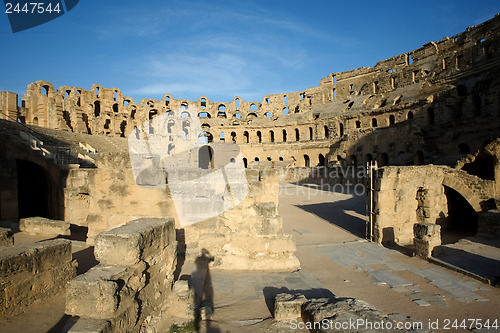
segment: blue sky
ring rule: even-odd
[[[145,1],[82,0],[73,10],[55,20],[29,30],[12,34],[5,12],[0,13],[1,68],[0,89],[18,93],[22,97],[28,84],[37,80],[51,81],[56,89],[61,85],[76,86],[89,90],[94,82],[109,88],[116,87],[137,102],[142,98],[161,99],[165,93],[170,93],[174,98],[196,100],[204,94],[212,101],[230,102],[237,94],[245,100],[261,101],[266,94],[296,91],[319,85],[319,80],[330,73],[374,65],[379,61],[418,48],[425,43],[453,35],[493,17],[500,9],[500,0],[469,1],[453,0],[415,1],[196,1],[151,0]]]

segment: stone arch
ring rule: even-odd
[[[479,195],[473,192],[461,179],[460,175],[456,174],[454,175],[445,175],[443,180],[442,185],[450,188],[459,193],[472,207],[476,212],[481,212],[481,206],[480,204],[482,200]]]

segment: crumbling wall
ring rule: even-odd
[[[79,317],[72,320],[68,332],[80,332],[82,326],[92,327],[92,332],[137,332],[148,325],[148,318],[159,315],[171,294],[176,263],[176,250],[177,246],[174,219],[141,218],[130,222],[120,227],[99,234],[96,239],[94,253],[100,264],[72,280],[68,283],[66,291],[66,314]]]
[[[35,302],[41,302],[55,295],[64,288],[66,282],[76,276],[76,261],[72,261],[71,243],[69,240],[55,239],[29,244],[11,246],[0,250],[0,315],[5,316],[17,315],[25,311],[28,306]]]
[[[212,267],[216,269],[241,270],[259,270],[292,271],[300,268],[300,263],[294,254],[296,250],[295,241],[292,235],[283,234],[282,219],[277,213],[279,185],[279,178],[276,171],[270,170],[266,172],[252,171],[246,172],[249,185],[249,194],[240,204],[216,217],[185,227],[183,231],[185,236],[186,250],[186,256],[195,258],[206,250],[214,259]]]
[[[427,166],[384,167],[377,170],[375,174],[372,212],[373,210],[373,239],[377,242],[394,242],[404,245],[413,243],[413,226],[417,223],[430,223],[445,224],[448,215],[447,202],[443,185],[450,187],[457,191],[470,203],[474,210],[481,211],[481,204],[490,198],[495,196],[495,186],[493,181],[483,180],[478,177],[469,175],[465,172],[447,167],[429,165]]]

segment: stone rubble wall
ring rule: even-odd
[[[124,225],[99,234],[96,238],[94,253],[100,264],[72,280],[67,284],[66,293],[66,314],[78,317],[71,320],[67,332],[81,332],[82,327],[91,327],[84,332],[138,332],[148,326],[148,321],[159,312],[167,301],[172,291],[175,267],[177,262],[177,245],[174,220],[170,218],[143,218],[131,221]]]
[[[35,302],[41,302],[52,297],[62,290],[67,282],[76,276],[76,261],[72,261],[71,241],[62,239],[56,239],[36,243],[11,246],[0,250],[0,316],[7,316],[17,315],[25,311],[29,305]]]
[[[287,235],[283,233],[281,217],[277,215],[277,211],[279,184],[279,178],[276,170],[269,170],[265,172],[260,172],[256,170],[250,170],[246,173],[249,184],[249,194],[241,203],[234,208],[216,217],[185,227],[184,231],[187,256],[195,258],[206,250],[214,259],[211,267],[216,269],[237,270],[259,270],[292,271],[300,269],[300,263],[294,254],[296,250],[295,240],[292,235]]]

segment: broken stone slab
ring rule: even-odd
[[[62,330],[62,333],[112,333],[110,321],[99,319],[80,318],[73,317],[68,322]]]
[[[307,300],[305,296],[301,294],[294,294],[283,293],[276,295],[274,305],[274,317],[276,321],[285,320],[297,318],[301,317],[302,311],[302,306]]]
[[[7,228],[0,228],[0,249],[13,246],[14,244],[14,239],[13,232],[11,229]]]
[[[370,327],[370,323],[385,323],[385,328],[389,326],[386,324],[390,322],[392,328],[396,327],[395,321],[382,314],[375,308],[363,300],[351,298],[322,298],[318,299],[312,299],[305,303],[303,307],[303,317],[312,329],[311,332],[340,332],[336,324],[351,323],[360,323],[354,330],[346,329],[340,330],[344,332],[374,332],[373,327]],[[390,329],[376,328],[376,332],[394,332]],[[322,326],[318,324],[325,320],[329,325]]]
[[[132,266],[142,260],[147,262],[149,257],[153,256],[175,242],[175,224],[173,218],[141,218],[129,222],[122,226],[100,233],[95,240],[95,247],[94,252],[97,260],[103,265],[113,265]]]
[[[70,222],[63,221],[59,220],[53,220],[42,217],[30,217],[21,219],[19,223],[20,230],[29,234],[36,235],[52,236],[56,236],[60,235],[67,236],[71,235],[70,226]]]

